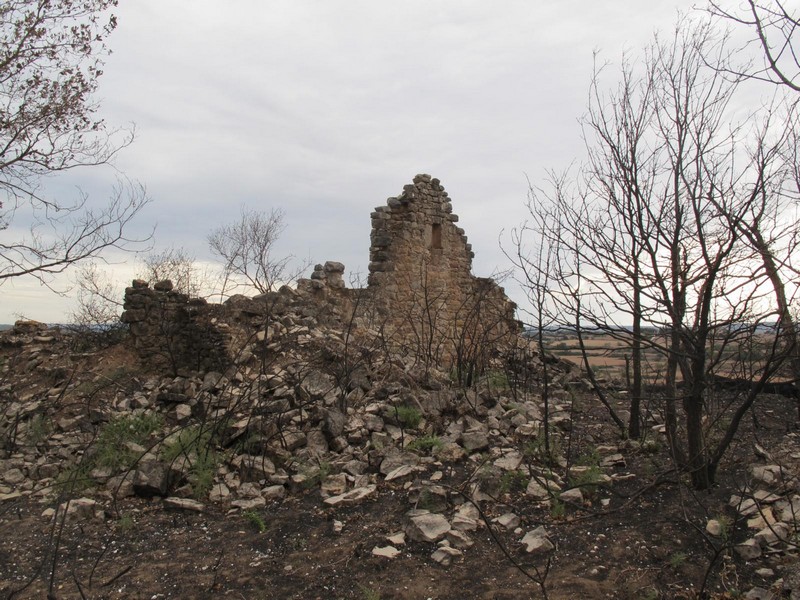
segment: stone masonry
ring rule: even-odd
[[[295,290],[285,286],[279,291],[250,298],[235,296],[219,306],[175,292],[169,282],[159,282],[151,288],[146,282],[136,281],[126,291],[122,321],[129,324],[134,343],[143,359],[171,362],[174,368],[200,369],[224,362],[224,354],[237,351],[231,345],[230,325],[279,315],[290,304],[321,322],[354,323],[353,316],[361,326],[381,331],[391,346],[408,356],[423,360],[426,366],[436,365],[446,368],[467,362],[480,369],[491,352],[515,342],[521,327],[515,319],[515,307],[495,281],[471,275],[473,251],[453,212],[451,202],[439,180],[427,175],[417,175],[401,194],[373,211],[368,285],[366,289],[348,289],[343,282],[344,264],[330,261],[316,266],[309,279],[300,279]]]
[[[503,290],[491,279],[477,278],[472,275],[472,261],[474,254],[463,229],[457,226],[458,216],[454,214],[448,194],[438,180],[426,174],[416,175],[412,184],[405,185],[401,195],[389,198],[386,206],[377,207],[371,216],[372,226],[368,286],[377,306],[407,341],[428,347],[433,359],[446,360],[465,351],[476,352],[475,344],[500,344],[520,331],[514,316],[516,305],[507,299]]]

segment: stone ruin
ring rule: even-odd
[[[127,323],[141,359],[199,370],[217,368],[229,361],[236,344],[232,329],[243,325],[259,327],[267,318],[283,316],[287,311],[313,318],[309,325],[321,323],[343,327],[362,327],[380,331],[394,350],[446,368],[466,359],[471,361],[514,343],[522,327],[515,317],[516,305],[507,298],[503,290],[494,280],[472,276],[473,251],[452,210],[450,199],[439,180],[423,174],[371,214],[372,225],[368,287],[348,289],[344,281],[344,264],[331,261],[316,266],[309,279],[300,279],[295,289],[284,285],[280,290],[252,298],[236,295],[220,306],[174,291],[170,282],[160,282],[151,287],[144,281],[135,281],[126,291],[122,321]]]

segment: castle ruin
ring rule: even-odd
[[[284,285],[281,290],[250,299],[234,295],[221,308],[173,291],[170,285],[158,284],[151,289],[141,280],[126,290],[124,322],[129,323],[132,337],[143,358],[152,358],[154,342],[166,329],[186,338],[185,342],[178,341],[181,356],[212,350],[218,354],[190,362],[205,365],[221,361],[219,340],[231,337],[214,332],[214,344],[198,344],[196,339],[207,336],[210,322],[221,323],[216,329],[228,330],[225,321],[244,322],[243,314],[256,319],[283,312],[292,306],[306,313],[313,313],[323,322],[338,321],[339,325],[354,324],[380,330],[389,344],[405,356],[412,356],[429,366],[460,369],[464,364],[479,370],[493,352],[514,342],[522,328],[515,318],[516,305],[507,298],[502,288],[492,279],[475,277],[471,271],[474,254],[463,229],[455,225],[458,221],[447,193],[438,180],[422,173],[398,195],[371,213],[370,260],[367,288],[348,289],[343,280],[344,265],[335,261],[317,265],[309,279],[300,279],[295,290]],[[202,323],[202,334],[192,331],[196,323]]]

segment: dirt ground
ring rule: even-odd
[[[752,535],[743,519],[737,519],[728,505],[730,496],[746,484],[752,465],[765,463],[756,453],[765,451],[796,474],[800,473],[800,458],[794,402],[781,396],[765,396],[756,405],[755,418],[746,418],[720,470],[716,486],[705,492],[692,492],[684,476],[674,473],[662,438],[653,432],[647,445],[621,441],[603,407],[588,394],[574,398],[571,426],[561,437],[565,454],[574,458],[601,445],[616,446],[626,463],[607,470],[615,483],[599,487],[582,506],[567,505],[557,512],[546,502],[535,502],[521,489],[506,489],[481,505],[486,523],[470,535],[475,544],[446,567],[432,560],[436,544],[407,541],[393,560],[371,554],[374,548],[388,545],[387,536],[402,531],[409,501],[406,481],[380,483],[377,494],[358,506],[330,508],[323,503],[319,488],[297,491],[250,514],[206,501],[204,513],[166,509],[162,499],[127,498],[117,501],[101,492],[87,491],[104,509],[93,519],[70,519],[61,529],[42,513],[54,503],[48,495],[13,497],[0,502],[0,598],[77,598],[168,598],[407,599],[509,599],[547,597],[551,599],[606,598],[649,600],[673,598],[736,598],[756,586],[778,590],[784,569],[797,563],[797,548],[793,545],[747,563],[736,555],[732,546]],[[440,471],[452,505],[464,501],[459,492],[481,467],[473,458],[454,467],[432,461],[426,475]],[[543,525],[556,548],[549,556],[529,556],[520,541],[525,532]],[[86,356],[82,369],[107,372],[132,359],[122,349],[99,360]],[[708,519],[722,516],[731,522],[726,539],[712,538],[704,532]],[[488,522],[510,511],[521,517],[520,529],[507,531]],[[92,407],[66,404],[63,415]]]
[[[372,548],[387,545],[386,537],[402,529],[403,515],[410,507],[402,484],[385,484],[376,499],[352,508],[326,508],[317,490],[297,494],[259,510],[264,532],[241,513],[210,504],[204,513],[165,510],[160,499],[126,499],[106,507],[105,519],[70,522],[58,533],[41,514],[46,505],[30,498],[3,503],[0,508],[0,590],[5,598],[45,598],[52,572],[56,598],[237,598],[446,599],[469,598],[502,599],[543,597],[535,578],[544,581],[549,598],[694,598],[709,571],[707,590],[719,598],[732,597],[757,585],[768,587],[772,581],[760,578],[754,570],[767,566],[779,573],[782,564],[794,561],[790,551],[748,564],[724,550],[708,570],[716,551],[701,532],[709,516],[723,514],[732,489],[743,482],[746,466],[756,461],[751,445],[756,441],[775,452],[792,452],[797,438],[785,438],[791,406],[783,397],[768,397],[759,407],[759,430],[749,422],[724,468],[719,484],[709,492],[692,493],[670,473],[665,455],[628,451],[622,480],[597,493],[597,500],[609,498],[608,506],[569,507],[564,515],[554,515],[550,507],[532,502],[521,492],[508,492],[487,506],[486,519],[511,511],[522,517],[525,530],[544,524],[556,546],[547,573],[547,560],[527,557],[513,532],[497,531],[493,537],[486,526],[472,535],[475,544],[448,568],[431,560],[434,544],[408,542],[394,560],[371,555]],[[595,406],[577,413],[575,428],[602,439],[607,428],[602,414]],[[456,489],[467,474],[460,470],[442,481]],[[741,522],[731,533],[731,543],[746,536]],[[53,535],[61,533],[57,553]],[[335,532],[335,521],[341,522],[341,532]]]

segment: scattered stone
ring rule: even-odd
[[[573,488],[563,492],[559,494],[559,499],[565,502],[576,504],[583,504],[583,496],[582,492],[580,488]]]
[[[410,465],[401,465],[394,469],[386,475],[385,480],[387,482],[406,477],[416,472],[416,468]]]
[[[372,555],[386,558],[391,559],[395,558],[402,553],[398,549],[393,546],[389,545],[384,547],[377,547],[377,546],[372,549]]]
[[[262,495],[266,501],[274,501],[283,499],[286,495],[286,490],[285,486],[281,485],[275,485],[266,487],[262,491]]]
[[[156,460],[141,460],[134,474],[132,484],[134,493],[139,496],[145,497],[162,496],[166,495],[168,484],[168,466]]]
[[[475,544],[472,539],[463,532],[453,529],[446,533],[446,540],[449,542],[450,546],[461,549],[465,549],[470,547]]]
[[[72,517],[84,520],[94,518],[99,504],[93,499],[85,497],[74,499],[61,504],[59,508],[60,512],[66,510],[66,514],[68,518]]]
[[[345,493],[347,489],[347,477],[345,473],[340,473],[328,476],[321,484],[320,488],[323,499],[332,496],[337,496]]]
[[[737,554],[744,560],[752,560],[761,556],[762,551],[761,546],[757,540],[751,538],[735,546],[734,548]]]
[[[605,457],[600,461],[600,466],[605,467],[617,467],[622,468],[626,467],[626,462],[622,454],[616,453]]]
[[[504,471],[514,471],[518,469],[522,462],[522,456],[516,451],[513,450],[506,453],[500,458],[496,459],[493,464]]]
[[[367,485],[369,486],[355,488],[342,494],[325,499],[324,503],[329,506],[335,507],[342,506],[350,506],[358,504],[362,502],[374,494],[376,490],[376,485]]]
[[[768,506],[761,508],[760,513],[753,517],[747,520],[747,524],[748,528],[753,529],[760,530],[775,523],[776,521],[772,508]]]
[[[25,480],[25,475],[19,468],[13,468],[6,471],[3,475],[3,480],[7,483],[14,485],[21,483]]]
[[[454,442],[445,442],[441,447],[434,450],[434,456],[439,460],[446,463],[453,463],[458,462],[466,458],[467,454],[465,450],[458,444]]]
[[[386,537],[387,541],[394,545],[405,545],[405,533],[401,531],[402,532],[397,532],[390,535]]]
[[[202,512],[205,510],[205,506],[200,502],[188,498],[166,497],[163,502],[165,507],[175,509],[192,511],[193,512]]]
[[[707,533],[713,536],[718,537],[722,535],[724,531],[722,524],[718,520],[712,519],[707,522],[706,529]]]
[[[743,596],[747,600],[777,600],[776,596],[770,592],[770,591],[760,587],[754,587]]]
[[[443,538],[452,527],[445,517],[437,513],[433,513],[423,510],[413,510],[406,514],[408,519],[406,526],[405,532],[408,537],[414,541],[427,542],[435,542]]]
[[[526,534],[520,542],[526,546],[526,552],[530,554],[541,554],[553,551],[555,547],[547,537],[547,533],[543,526],[540,526]]]
[[[791,533],[791,529],[788,524],[782,522],[778,522],[761,530],[755,534],[754,539],[760,543],[763,548],[781,542],[788,540]]]
[[[451,523],[453,529],[463,532],[476,530],[480,526],[481,520],[480,514],[477,508],[471,503],[465,503],[460,506],[453,517]]]
[[[248,510],[252,510],[257,508],[261,508],[266,506],[266,501],[263,497],[259,497],[255,498],[243,499],[238,499],[231,502],[231,506],[237,508],[241,509],[243,511]]]
[[[441,546],[431,555],[431,559],[445,567],[451,565],[454,559],[462,556],[463,554],[460,550],[447,546]]]
[[[772,578],[775,574],[773,570],[769,568],[760,568],[755,570],[756,575],[766,579]]]
[[[462,439],[462,447],[469,453],[487,449],[489,446],[489,440],[487,435],[482,431],[468,431],[463,434]]]
[[[783,471],[781,466],[777,465],[767,465],[763,466],[754,466],[751,471],[752,476],[755,481],[763,483],[769,486],[774,486],[781,481]]]
[[[492,520],[495,524],[496,523],[507,530],[513,530],[517,528],[520,524],[520,517],[513,513],[506,513]]]
[[[230,495],[230,490],[225,483],[215,483],[209,493],[209,500],[212,502],[218,502],[226,500]]]

